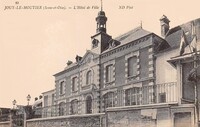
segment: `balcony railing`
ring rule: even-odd
[[[175,82],[172,82],[168,83],[158,84],[150,86],[145,86],[141,87],[142,95],[142,103],[140,104],[145,104],[160,103],[164,103],[177,102],[178,98],[177,97],[177,83]]]
[[[91,113],[97,112],[100,110],[98,104],[100,104],[100,100],[102,105],[103,106],[99,106],[105,109],[109,107],[110,106],[120,107],[121,106],[146,105],[151,104],[168,103],[177,102],[178,98],[177,97],[177,84],[176,82],[172,82],[170,83],[166,83],[153,85],[149,86],[150,85],[139,87],[139,86],[131,88],[133,92],[127,92],[127,90],[119,90],[113,93],[112,99],[102,99],[106,96],[103,96],[101,100],[97,99],[92,99],[91,101],[92,105],[88,105],[88,101],[87,103],[86,100],[78,100],[77,105],[81,107],[82,108],[78,107],[82,110],[77,112],[79,114],[86,114],[89,110],[87,112],[87,106],[92,106],[91,109]],[[64,103],[64,107],[59,107],[59,105],[56,105],[45,107],[34,109],[35,114],[35,118],[38,117],[50,117],[66,115],[74,115],[74,113],[72,113],[72,107],[71,102]],[[125,97],[125,99],[121,98]],[[78,109],[76,105],[75,107]],[[118,98],[115,97],[120,97]]]

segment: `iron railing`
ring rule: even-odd
[[[170,83],[166,83],[153,85],[149,85],[140,87],[139,86],[130,88],[131,89],[133,89],[131,94],[127,95],[127,90],[129,89],[123,90],[119,90],[115,92],[114,93],[113,99],[109,99],[109,101],[113,101],[113,105],[112,106],[118,107],[123,106],[142,105],[155,104],[166,103],[177,102],[178,98],[177,97],[177,84],[176,82],[172,82]],[[35,118],[42,117],[52,117],[66,115],[85,114],[87,114],[87,110],[90,113],[96,113],[100,111],[99,107],[102,107],[102,111],[107,109],[109,104],[104,104],[106,103],[110,103],[112,102],[104,101],[104,95],[100,101],[99,97],[98,99],[93,98],[91,104],[92,102],[91,110],[86,109],[88,105],[90,106],[86,100],[81,100],[83,101],[78,100],[77,102],[77,106],[80,106],[75,110],[80,110],[73,113],[71,102],[67,102],[63,107],[58,106],[60,105],[55,105],[39,108],[33,109]]]

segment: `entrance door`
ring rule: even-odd
[[[92,113],[92,100],[91,96],[88,96],[86,99],[86,113],[88,114]]]
[[[191,112],[185,112],[181,113],[175,113],[174,116],[174,127],[191,127]]]

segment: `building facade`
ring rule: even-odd
[[[64,70],[55,74],[55,89],[43,93],[44,102],[43,107],[43,117],[77,115],[90,114],[107,113],[107,126],[122,126],[126,125],[132,127],[131,125],[140,126],[173,126],[177,127],[194,126],[194,87],[193,82],[188,82],[187,77],[188,74],[193,67],[192,55],[186,46],[185,51],[181,56],[179,53],[180,52],[179,48],[184,34],[187,42],[192,43],[195,34],[197,45],[200,39],[200,18],[170,29],[169,20],[164,14],[160,19],[161,27],[161,37],[151,32],[145,30],[140,26],[118,37],[114,38],[107,33],[106,26],[107,18],[104,11],[101,10],[96,18],[97,26],[96,33],[91,38],[91,49],[86,51],[84,56],[76,56],[76,62],[68,61],[67,66]],[[199,60],[198,52],[197,55],[197,60]],[[123,116],[123,118],[118,118]]]

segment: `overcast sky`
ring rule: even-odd
[[[55,86],[53,74],[63,70],[68,60],[75,61],[75,57],[77,54],[83,56],[87,49],[90,49],[91,39],[90,37],[96,33],[96,23],[95,18],[100,8],[98,9],[73,9],[74,6],[90,6],[88,7],[96,6],[100,7],[100,0],[4,0],[0,0],[0,107],[12,107],[12,102],[15,98],[17,100],[17,104],[22,105],[27,104],[26,97],[29,93],[31,96],[31,103],[34,103],[34,98],[39,96],[43,92],[53,89]],[[103,0],[103,10],[105,11],[108,18],[107,25],[107,33],[111,35],[114,38],[140,25],[141,20],[143,28],[160,35],[160,24],[159,19],[164,13],[170,20],[170,26],[173,27],[180,25],[194,19],[200,18],[199,8],[200,2],[199,0],[186,0],[188,1],[180,0]],[[33,10],[23,10],[25,9],[17,10],[16,9],[4,10],[6,6],[18,6],[28,6],[32,5],[41,6],[59,6],[72,7],[72,9]],[[119,9],[119,6],[129,6],[134,8],[132,9]],[[14,4],[18,1],[20,4]]]

